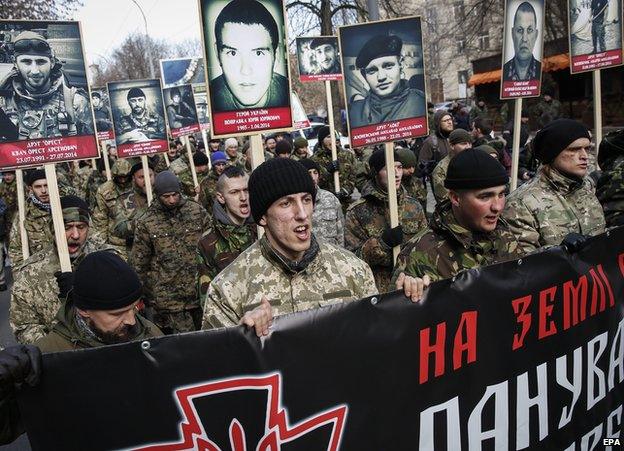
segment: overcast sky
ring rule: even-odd
[[[138,7],[130,0],[84,0],[84,6],[77,11],[75,18],[81,22],[86,55],[90,65],[102,56],[106,56],[130,34],[134,32],[144,32],[144,22]],[[158,39],[164,39],[174,44],[189,39],[195,39],[200,40],[200,29],[197,8],[197,0],[137,0],[146,15],[150,37]]]

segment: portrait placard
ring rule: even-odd
[[[100,157],[96,139],[94,121],[79,22],[64,21],[30,21],[0,20],[0,62],[2,67],[0,71],[0,168],[21,168],[51,163]]]
[[[147,79],[145,80],[131,80],[116,82],[109,82],[107,86],[111,104],[118,157],[125,158],[160,152],[164,152],[168,150],[162,93],[159,79]]]
[[[574,74],[599,69],[603,69],[623,64],[622,35],[623,37],[622,0],[594,0],[590,2],[578,0],[568,0],[569,28],[570,72]]]
[[[97,131],[97,140],[110,140],[114,139],[114,131],[110,104],[110,100],[108,96],[108,92],[106,88],[91,88],[91,105],[92,105],[95,122],[95,127]]]
[[[310,121],[307,116],[299,98],[297,93],[291,90],[291,102],[292,106],[293,116],[294,129],[298,130],[311,128]]]
[[[202,131],[210,131],[210,119],[208,113],[208,107],[206,85],[199,85],[193,86],[194,102],[195,100],[196,111],[199,124]]]
[[[200,131],[200,126],[198,120],[194,98],[192,86],[189,84],[163,89],[163,96],[166,106],[166,115],[170,133],[173,138],[191,134]]]
[[[544,0],[505,0],[505,20],[502,59],[501,90],[500,99],[535,97],[540,96],[541,84],[544,26],[544,17],[545,7]]]
[[[163,87],[167,88],[189,84],[194,86],[199,85],[205,85],[205,65],[202,57],[195,57],[193,58],[182,58],[164,59],[160,60],[161,72]]]
[[[316,37],[300,37],[296,38],[297,57],[300,76],[299,77],[302,82],[325,81],[337,81],[343,79],[338,40],[337,36],[320,36]]]
[[[282,0],[198,0],[201,22],[209,96],[208,96],[212,136],[219,137],[248,135],[255,132],[292,128],[292,115],[290,101],[290,82],[286,46],[286,34],[284,5]]]
[[[351,145],[357,147],[427,135],[427,118],[424,63],[420,17],[406,17],[404,18],[339,27],[340,50],[344,72],[344,82],[347,110],[347,120]]]

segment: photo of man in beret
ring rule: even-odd
[[[415,87],[405,78],[403,57],[402,53],[403,43],[402,39],[395,35],[376,35],[366,41],[359,52],[355,61],[355,66],[368,86],[368,92],[364,98],[353,100],[349,106],[350,127],[354,128],[403,119],[425,116],[426,112],[425,93]]]

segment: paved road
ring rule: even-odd
[[[0,292],[0,346],[5,347],[15,343],[15,341],[8,322],[8,318],[10,302],[10,289],[4,292]],[[0,451],[30,451],[30,446],[27,437],[24,435],[11,445],[0,446]],[[11,284],[12,280],[9,268],[7,268],[7,282]]]

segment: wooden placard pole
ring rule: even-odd
[[[50,199],[51,209],[55,235],[55,239],[60,263],[61,272],[71,272],[72,270],[68,249],[65,233],[64,221],[63,219],[57,180],[55,169],[55,164],[44,164],[44,166]]]
[[[598,150],[600,144],[602,140],[602,113],[601,78],[601,74],[600,69],[593,71],[593,83],[594,105],[594,119],[596,155],[596,163],[597,165]]]
[[[264,156],[264,149],[262,137],[260,134],[254,134],[250,136],[250,143],[252,154],[252,162],[251,160],[252,171],[261,164],[265,161]],[[257,225],[257,230],[258,238],[262,237],[264,231],[263,227]]]
[[[207,135],[207,130],[202,130],[201,132],[202,136],[202,140],[204,144],[204,147],[205,153],[208,158],[208,170],[212,169],[210,157],[211,153],[209,147],[209,143]]]
[[[331,149],[332,161],[336,161],[338,158],[337,154],[335,138],[336,138],[335,133],[333,113],[333,108],[331,92],[331,82],[327,80],[325,84],[327,103],[327,109],[331,140]],[[339,193],[340,191],[339,172],[337,171],[333,173],[334,181],[335,192]],[[323,143],[318,143],[320,147],[318,147],[322,149]]]
[[[399,224],[398,206],[397,197],[397,192],[395,182],[395,171],[394,148],[394,143],[384,143],[385,151],[385,158],[387,175],[390,221],[390,227],[395,229]],[[396,263],[400,250],[400,246],[395,246],[393,249],[393,263]]]
[[[102,157],[104,160],[104,164],[107,181],[111,181],[112,177],[108,152],[105,141],[101,141],[102,153]]]
[[[152,185],[151,180],[149,174],[149,167],[148,160],[146,155],[142,155],[141,158],[142,166],[144,177],[145,183],[145,187],[148,206],[151,205],[153,198]]]
[[[195,166],[193,158],[193,152],[192,152],[190,140],[188,136],[186,136],[182,139],[184,139],[186,149],[189,161],[189,166],[191,170],[192,176],[193,181],[195,189],[197,189],[199,185]]]
[[[97,167],[96,160],[97,159],[93,158],[91,160],[91,166],[93,170],[97,170]]]
[[[171,166],[169,165],[171,164],[167,153],[166,152],[164,153],[163,154],[165,161],[167,167]]]
[[[520,135],[522,108],[522,98],[516,98],[514,106],[514,117],[512,151],[511,181],[510,192],[515,190],[517,188],[518,180],[519,157],[520,147]]]
[[[23,260],[26,260],[30,256],[28,236],[24,226],[25,220],[25,196],[23,175],[23,171],[20,169],[16,169],[16,184],[17,190],[18,212],[18,220],[21,242]]]

